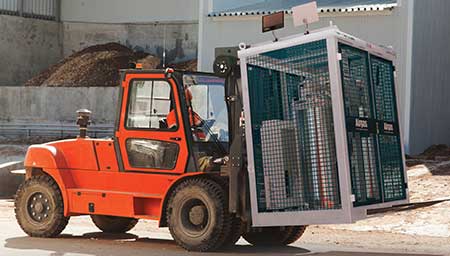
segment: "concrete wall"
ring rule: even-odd
[[[5,85],[20,85],[27,80],[61,59],[62,55],[62,49],[60,29],[60,23],[5,15],[0,15],[0,86]]]
[[[162,58],[163,48],[166,52],[166,63],[174,61],[179,61],[197,58],[198,30],[198,24],[194,22],[164,23],[130,24],[106,24],[67,22],[63,22],[63,36],[64,56],[69,55],[76,51],[92,45],[110,42],[118,42],[136,50],[141,50],[158,56]]]
[[[411,115],[410,128],[411,144],[410,149],[411,153],[420,153],[429,146],[433,144],[450,144],[450,109],[449,105],[450,93],[450,73],[448,70],[450,66],[450,20],[449,16],[450,10],[450,1],[446,0],[433,0],[431,5],[428,1],[414,1],[413,41],[412,68]]]
[[[105,123],[112,124],[115,119],[119,88],[117,87],[91,87],[69,88],[60,87],[56,88],[44,87],[0,87],[0,122],[10,121],[17,123],[23,122],[34,123],[44,122],[49,123],[56,122],[73,122],[76,118],[76,110],[86,108],[92,111],[92,120],[97,123]]]
[[[61,7],[61,21],[78,21],[98,23],[121,23],[162,22],[185,21],[194,21],[198,19],[198,0],[145,0],[129,0],[125,1],[121,0],[62,0]]]
[[[409,86],[406,81],[407,79],[407,47],[405,47],[407,42],[408,7],[409,1],[402,1],[401,6],[396,8],[391,12],[380,12],[377,16],[372,13],[362,13],[362,15],[337,15],[333,17],[320,15],[320,21],[311,25],[310,29],[322,28],[329,25],[330,20],[343,31],[367,41],[388,46],[392,46],[397,53],[397,59],[396,64],[398,72],[397,81],[401,120],[404,133],[405,133],[406,124],[409,124],[409,116],[406,110],[409,98],[406,92]],[[206,17],[207,13],[211,10],[211,6],[207,6],[208,1],[204,1],[201,7],[202,13],[199,19],[200,28],[199,63],[200,70],[212,70],[212,65],[214,58],[214,51],[215,47],[237,46],[241,41],[249,44],[273,40],[272,33],[261,33],[261,16],[219,17]],[[286,36],[304,32],[304,27],[293,27],[292,17],[288,15],[285,21],[285,28],[275,32],[278,37]],[[405,136],[406,149],[408,147],[409,137]]]

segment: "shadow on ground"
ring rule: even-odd
[[[111,234],[99,232],[87,233],[80,236],[75,236],[68,234],[64,234],[56,238],[42,238],[20,237],[10,238],[6,240],[5,248],[20,250],[40,250],[48,253],[49,256],[62,256],[68,253],[74,253],[89,256],[103,256],[124,255],[143,256],[162,255],[166,256],[177,255],[234,255],[238,254],[245,255],[305,255],[328,256],[392,256],[409,255],[407,254],[402,254],[355,252],[340,252],[334,251],[317,253],[311,252],[306,249],[292,246],[280,247],[256,247],[249,245],[238,245],[225,249],[221,252],[207,253],[201,253],[187,252],[178,246],[173,240],[169,240],[152,238],[141,238],[131,233],[121,234]],[[21,255],[27,255],[26,251],[21,251]],[[413,256],[419,256],[417,253]]]
[[[144,255],[148,256],[153,255],[208,255],[203,253],[186,252],[181,248],[172,240],[142,237],[130,233],[122,234],[111,234],[99,232],[87,233],[80,236],[75,236],[68,234],[64,234],[56,238],[51,238],[47,239],[43,238],[19,237],[6,239],[5,247],[10,249],[29,250],[38,250],[47,251],[52,256],[62,256],[67,253],[73,253],[92,256],[127,255],[139,256]],[[218,252],[210,253],[216,255],[233,255],[237,254],[254,255],[298,255],[310,252],[306,249],[290,246],[279,248],[275,247],[259,248],[248,245],[237,245]]]

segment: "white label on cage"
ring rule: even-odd
[[[367,129],[368,127],[368,122],[367,120],[355,119],[355,127],[358,128],[363,129]]]
[[[352,202],[355,202],[356,200],[354,193],[353,195],[352,193],[351,197],[350,197]]]
[[[341,53],[337,53],[337,60],[340,61],[342,60],[342,54]]]
[[[393,124],[388,123],[384,123],[384,131],[390,132],[394,132],[394,128]]]
[[[309,3],[293,7],[292,9],[294,26],[299,26],[307,24],[310,24],[319,21],[319,17],[317,11],[317,5],[316,1],[314,1]]]

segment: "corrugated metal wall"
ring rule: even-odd
[[[417,0],[414,3],[413,39],[412,70],[410,128],[410,154],[420,153],[429,146],[435,144],[450,144],[450,15],[450,0],[435,0],[431,1]]]
[[[21,16],[35,18],[46,19],[51,20],[55,20],[59,19],[59,9],[58,5],[60,0],[0,0],[0,14],[4,14]]]

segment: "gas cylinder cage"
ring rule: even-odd
[[[350,223],[366,217],[368,209],[382,208],[408,203],[408,191],[406,171],[395,87],[395,53],[390,49],[369,43],[342,32],[335,25],[303,35],[298,35],[263,44],[248,46],[241,44],[239,52],[245,120],[245,125],[252,219],[253,226],[273,226]]]

